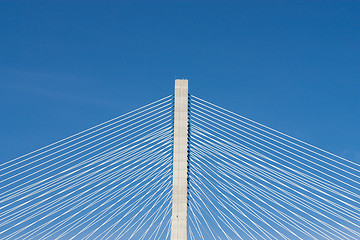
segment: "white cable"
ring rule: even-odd
[[[103,226],[116,216],[119,212],[119,208],[116,212],[111,215],[111,217],[110,217],[98,227],[94,230],[88,235],[87,234],[87,238],[91,237],[95,232],[99,230],[99,228]],[[122,216],[122,217],[113,224],[112,224],[110,228],[107,229],[107,233],[102,237],[103,240],[106,236],[106,235],[110,233],[112,229],[113,229],[125,218],[127,214],[123,215]],[[160,184],[160,188],[158,185],[157,189],[153,193],[148,200],[148,201],[143,202],[143,204],[147,204],[158,192],[161,187],[162,186],[166,184],[166,181],[164,181],[164,182]],[[132,205],[131,209],[128,212],[128,213],[132,211],[133,211],[136,206],[136,204],[146,196],[146,194],[142,196],[134,202],[131,203]],[[115,234],[117,230],[114,230],[116,231],[112,233],[107,237],[109,238]],[[151,192],[154,190],[155,185],[148,191]],[[166,175],[166,174],[161,178],[162,180]],[[168,176],[169,181],[170,180],[170,176]],[[168,172],[170,173],[170,169]],[[168,184],[169,186],[170,188],[170,184]],[[131,199],[127,201],[129,202]]]
[[[326,173],[312,167],[308,165],[306,165],[308,167],[323,174],[336,180],[346,185],[356,189],[360,191],[360,189],[356,188],[356,187],[345,182],[339,179],[334,178],[334,176],[332,176]],[[288,158],[295,161],[300,163],[301,164],[305,165],[306,164],[302,163],[297,160],[282,153],[270,148],[267,146],[262,144],[255,141],[256,143],[277,153],[283,155]],[[252,146],[253,147],[257,148],[271,155],[274,155],[260,148],[259,147],[247,142],[244,140],[239,139],[239,140],[240,140]],[[227,128],[223,126],[220,128],[213,126],[211,127],[221,131],[225,131],[221,128]],[[344,177],[355,183],[354,180]],[[240,135],[243,137],[247,138],[247,137],[240,134],[238,135]],[[282,157],[281,160],[286,161]],[[238,140],[238,138],[239,137],[234,137],[237,138]],[[195,116],[192,117],[196,118]],[[333,170],[328,170],[331,171]],[[201,119],[200,121],[202,121]],[[210,119],[209,121],[211,121]],[[229,134],[228,132],[227,134]],[[253,139],[252,141],[254,141]],[[316,163],[315,165],[317,165]],[[306,171],[305,169],[304,171]]]
[[[300,231],[301,231],[308,235],[308,236],[314,238],[312,239],[317,239],[315,238],[311,235],[310,235],[301,228],[300,227]],[[278,212],[282,215],[285,215],[282,212],[276,209],[275,209],[270,205],[268,206],[274,209],[274,210]],[[259,191],[259,189],[258,188],[250,183],[247,183],[251,186],[253,187],[251,188],[256,188],[258,190],[257,195]],[[305,220],[295,213],[291,211],[289,211],[293,214],[303,220]],[[271,199],[269,199],[273,202],[278,205],[279,205],[279,203]],[[249,176],[246,176],[242,174],[241,174],[242,176],[247,177]],[[242,184],[238,182],[238,184],[242,186]],[[265,198],[268,198],[266,195]],[[257,199],[260,200],[262,199]]]
[[[240,191],[237,192],[237,193],[246,198],[255,205],[261,209],[261,210],[266,211],[265,209],[254,202],[245,195]],[[214,170],[209,169],[211,168],[206,167],[206,169],[203,169],[203,172],[207,172],[210,170],[212,171],[212,173],[219,177],[226,182],[227,182],[222,176],[217,173]],[[228,193],[238,200],[241,201],[240,199],[231,192],[223,187],[223,184],[218,185],[220,186]],[[297,235],[280,223],[278,221],[277,223],[283,227],[283,228],[299,238]],[[202,167],[198,165],[199,164],[195,161],[193,161],[192,164],[191,169],[194,169],[194,165],[193,164],[197,165],[200,168],[198,169],[202,169]],[[228,182],[228,186],[233,186],[234,188],[233,184],[229,183]],[[197,157],[193,157],[193,160],[197,159],[195,158]],[[208,182],[213,185],[210,180]],[[275,230],[274,228],[273,230],[277,232],[276,228]],[[195,172],[197,168],[198,167],[195,167]],[[197,171],[200,175],[199,170],[197,170]],[[240,187],[241,186],[243,185],[239,183]],[[278,232],[280,236],[282,234]],[[214,176],[209,174],[209,176]],[[273,219],[273,221],[275,220],[276,222],[276,219]],[[227,176],[225,173],[224,176]],[[219,168],[213,167],[217,169]],[[226,199],[230,201],[228,198]],[[235,202],[234,205],[235,207]],[[213,165],[212,163],[211,165]]]
[[[290,158],[292,158],[287,155],[277,151],[272,148],[261,143],[235,131],[229,128],[219,124],[218,122],[211,120],[207,117],[201,116],[205,120],[214,124],[220,125],[223,128],[227,130],[235,133],[240,136],[258,144],[262,146],[280,154],[286,157]],[[358,183],[358,181],[350,178],[340,173],[338,173],[326,167],[319,165],[318,163],[312,162],[310,160],[289,151],[281,147],[277,147],[284,151],[292,154],[295,156],[312,163],[313,164],[327,170],[328,171],[338,175],[346,179],[355,183]],[[353,174],[338,167],[328,164],[330,165],[345,172],[350,175],[352,175],[358,178],[360,178],[360,177]],[[196,117],[201,115],[192,115],[192,117],[200,121],[204,121]],[[270,145],[275,146],[275,145],[265,140],[261,139],[261,140]],[[223,121],[216,119],[220,122],[226,124]],[[254,137],[253,135],[249,134],[250,135]],[[360,190],[360,189],[356,188],[356,189]],[[232,127],[235,128],[236,130],[236,127]]]
[[[34,183],[27,187],[19,189],[22,193],[25,189],[32,189],[37,185],[43,182],[47,181],[51,178],[53,178],[58,175],[62,174],[79,166],[84,165],[95,158],[96,157],[100,155],[104,155],[105,154],[111,150],[120,146],[124,143],[134,139],[145,133],[150,131],[159,127],[160,126],[156,125],[155,126],[149,129],[143,128],[141,128],[133,132],[133,133],[137,132],[141,132],[137,135],[133,136],[129,139],[127,139],[123,142],[122,142],[103,151],[88,159],[62,171],[59,173],[57,173],[52,176]],[[125,136],[121,138],[107,144],[91,152],[74,159],[66,164],[55,168],[45,174],[47,174],[53,172],[58,169],[84,157],[96,152],[97,151],[115,143],[129,136]],[[25,181],[25,183],[18,185],[17,188],[18,188],[22,186],[27,183]],[[4,194],[8,192],[11,190],[8,190],[3,193],[3,197],[7,195]],[[13,197],[15,192],[14,191],[10,194],[12,198]],[[162,120],[159,120],[159,122],[168,123],[168,121],[163,122]],[[68,159],[69,158],[64,158],[63,161]],[[0,200],[0,203],[4,201],[6,200]],[[40,177],[37,177],[32,180],[37,179]],[[28,179],[29,176],[24,177]],[[40,170],[43,171],[44,169]],[[19,181],[21,180],[16,180]]]
[[[201,124],[198,124],[213,132],[232,141],[235,141],[220,133],[215,131],[214,128],[219,129],[220,131],[224,131],[220,128],[218,128],[214,126],[212,126],[211,130],[210,128],[205,126]],[[351,195],[359,198],[360,197],[352,192],[347,191],[349,190],[343,188],[336,185],[331,184],[331,188],[341,189],[343,191]],[[280,158],[264,150],[260,149],[260,150],[264,151],[269,154],[278,158],[292,165],[292,166],[296,166],[293,163],[286,160],[282,158]],[[311,176],[304,174],[305,178],[310,178],[308,179],[314,180],[314,178],[310,177]],[[237,139],[240,140],[239,138],[229,133],[227,133],[228,135]],[[266,159],[271,161],[273,162],[275,161],[267,157],[265,157]],[[305,171],[305,172],[309,172],[311,174],[315,174],[310,172],[305,169],[301,169]],[[291,170],[297,172],[298,174],[302,174],[295,170],[290,168]],[[246,147],[247,151],[254,152]],[[323,179],[321,176],[317,176],[317,178]],[[327,183],[322,182],[325,184],[329,184],[328,180]],[[206,131],[204,131],[208,133],[206,134],[212,134]],[[352,200],[352,201],[357,202],[356,200]],[[243,147],[243,146],[241,143],[240,145]],[[349,199],[350,199],[348,196],[346,197]],[[194,128],[194,127],[195,126],[191,127]],[[240,144],[238,143],[237,143],[238,145]],[[293,160],[297,161],[294,159],[293,159]]]
[[[23,197],[20,199],[16,200],[16,201],[26,198],[24,197],[28,197],[38,192],[36,190],[34,193],[33,191],[30,195],[28,194],[27,196]],[[80,175],[83,175],[87,172],[95,168],[93,167],[89,169],[85,172],[81,172]],[[68,175],[69,174],[65,175],[64,174],[63,178],[67,177]],[[53,188],[51,191],[50,189],[50,192],[54,190]],[[0,216],[2,215],[4,214],[0,214]],[[150,136],[153,134],[148,135]],[[14,202],[13,200],[12,204]],[[97,167],[96,165],[95,167]],[[5,207],[4,205],[3,207]]]
[[[225,122],[222,121],[217,118],[215,118],[218,117],[223,119],[236,125],[244,128],[255,133],[260,135],[261,136],[269,139],[279,144],[281,144],[291,149],[299,152],[305,155],[320,161],[331,166],[333,166],[333,165],[320,159],[300,150],[288,145],[270,137],[249,128],[229,119],[225,117],[210,111],[200,106],[195,106],[195,108],[193,106],[192,109],[200,112],[202,111],[195,109],[198,108],[199,108],[209,113],[210,114],[217,116],[215,117],[212,117],[213,118],[226,124],[227,125],[231,126],[229,123]],[[360,173],[360,170],[359,170],[336,161],[332,159],[322,155],[319,155],[333,161],[341,165],[351,169]],[[268,142],[242,129],[232,126],[232,127],[238,130],[250,135],[251,136],[266,142]],[[357,177],[358,176],[351,173],[350,174]],[[210,115],[206,114],[206,115],[210,117]],[[227,114],[224,115],[228,116]]]
[[[305,189],[297,184],[292,182],[287,179],[285,179],[282,177],[281,177],[283,180],[295,186],[300,188],[301,189],[306,191],[309,192],[307,189]],[[342,208],[342,207],[335,203],[318,195],[317,195],[318,197],[327,202],[331,204],[333,204],[337,207],[339,207],[343,209],[341,210],[346,210]],[[340,200],[343,203],[352,207],[358,211],[359,209],[345,202]],[[263,171],[258,168],[253,166],[252,164],[246,163],[252,167],[257,169],[257,172],[261,171]],[[229,149],[225,150],[222,150],[223,153],[225,153],[228,151],[234,152],[234,150],[230,150]],[[215,140],[211,140],[219,143],[217,144],[223,144]],[[222,141],[228,143],[226,144],[230,144],[228,142],[222,139]],[[335,198],[333,195],[330,195],[326,194],[329,196]],[[247,158],[243,155],[241,155],[241,157],[245,157],[246,160]],[[320,191],[321,193],[325,194],[325,192]],[[220,148],[224,146],[222,146],[218,145]],[[198,137],[202,139],[203,139],[203,138],[199,136]],[[311,192],[309,193],[313,194],[315,193]],[[315,199],[311,199],[312,201]],[[249,161],[251,160],[249,159],[248,159]],[[194,132],[193,134],[195,134]],[[206,140],[204,139],[206,141],[208,140]],[[238,154],[237,152],[236,154]],[[267,170],[269,170],[268,168]],[[272,171],[271,169],[270,171]],[[320,190],[316,190],[318,191]],[[306,196],[305,194],[304,196]],[[350,213],[351,215],[351,212]]]
[[[33,169],[59,158],[84,147],[89,145],[113,134],[121,131],[124,130],[124,127],[104,136],[97,138],[97,139],[85,144],[78,147],[49,160],[48,160],[28,169],[19,173],[15,174],[8,178],[0,181],[1,182],[8,180]],[[119,137],[119,136],[132,131],[135,129],[140,127],[146,124],[150,123],[155,119],[157,119],[163,117],[167,115],[166,111],[165,113],[160,115],[156,117],[152,116],[147,117],[147,118],[151,118],[150,120],[142,123],[136,126],[110,138],[106,140],[96,144],[95,145],[65,158],[60,161],[61,162],[66,160],[77,155],[104,143],[115,138]],[[40,171],[32,171],[32,173],[11,183],[12,184],[17,182],[25,178],[33,175],[39,172]],[[46,167],[41,170],[43,170],[48,168],[57,164],[59,164],[59,162],[56,162],[56,163]],[[10,184],[3,186],[3,188],[9,185]],[[36,161],[43,159],[44,158],[41,158]],[[163,110],[159,112],[163,112],[165,110]],[[155,123],[153,123],[149,125],[153,125]],[[147,126],[143,127],[146,128]],[[11,170],[9,173],[12,172]],[[139,121],[141,122],[142,120]]]
[[[259,216],[258,216],[253,212],[252,214],[261,221],[267,225],[276,232],[284,238],[286,239],[286,237],[284,236],[279,232],[275,229],[268,223]],[[229,201],[234,209],[241,214],[242,214],[247,217],[246,214],[241,213],[241,211],[236,205],[233,201],[224,195],[223,197],[225,197],[227,201]],[[202,169],[207,173],[208,171],[212,171],[214,175],[215,173],[216,175],[218,174],[211,169],[209,167],[208,169]],[[238,198],[239,201],[243,204],[251,211],[252,211],[250,207],[244,202]],[[199,176],[196,174],[198,174],[204,177],[205,177],[198,169],[197,172],[195,167],[195,172],[198,173],[193,175],[195,176]],[[210,181],[205,181],[208,182],[213,188],[217,188],[216,187],[213,182],[209,180]],[[213,194],[215,198],[219,198],[217,196],[221,197],[222,193],[218,190],[219,191],[219,195],[215,194]],[[191,171],[194,171],[193,167],[196,163],[192,162],[191,169]],[[225,189],[224,188],[225,191],[234,197],[236,196],[233,194]],[[225,204],[220,201],[218,199],[219,204]],[[211,176],[214,181],[216,181],[210,174],[208,175]],[[218,185],[219,185],[219,183],[215,183]],[[200,179],[199,177],[199,181],[201,181]],[[222,186],[221,183],[220,186]],[[229,211],[230,213],[232,212],[230,211]]]
[[[139,186],[140,182],[134,186],[133,186],[128,189],[124,190],[126,186],[127,186],[138,179],[144,175],[144,172],[134,180],[132,181],[130,174],[127,178],[128,183],[120,189],[115,192],[115,194],[118,193],[122,193],[123,195],[122,199],[128,196],[128,192],[132,191],[130,190],[135,190],[135,187]],[[99,217],[104,213],[113,207],[113,206],[118,203],[116,201],[115,203],[111,205],[104,210],[102,212],[100,216],[100,214],[93,216],[97,218]],[[101,206],[108,203],[117,196],[115,195],[114,195],[109,199],[101,204]],[[83,219],[89,214],[90,214],[96,210],[94,210],[77,220],[78,222]],[[147,164],[140,169],[138,169],[134,172],[139,172],[143,169],[147,167]],[[72,227],[62,234],[61,236],[76,226],[73,223]],[[141,192],[141,189],[148,185],[145,184],[138,189],[138,192]],[[155,173],[158,171],[152,171],[149,175],[149,177]],[[108,190],[107,192],[112,191],[115,187],[116,189],[116,184],[115,186]],[[134,175],[133,170],[132,172],[130,168],[129,172]],[[167,156],[164,156],[165,159],[167,159],[169,155],[168,153]],[[90,221],[92,217],[87,219],[86,221]],[[158,172],[155,176],[160,176]],[[157,158],[153,160],[156,162]],[[116,182],[120,180],[114,180]],[[159,165],[162,166],[164,165]],[[125,172],[124,175],[126,174]],[[123,181],[122,184],[124,183]]]
[[[34,224],[33,222],[32,224],[30,224],[15,232],[15,234],[16,234],[24,230]],[[50,214],[53,214],[51,213],[49,214],[48,214],[40,219],[44,219],[48,216],[50,216]],[[73,209],[74,209],[78,207],[73,207]],[[57,216],[57,218],[60,217],[60,216],[61,215]],[[53,218],[52,220],[54,220]],[[14,235],[13,233],[12,235]],[[68,211],[69,213],[69,210]]]
[[[224,219],[225,225],[233,231],[237,236],[238,237],[240,237],[239,233],[233,228],[235,226],[231,226],[229,222],[225,219],[224,214],[226,217],[226,214],[217,207],[209,198],[206,193],[203,192],[202,188],[204,187],[211,193],[212,193],[210,189],[206,187],[206,186],[200,179],[196,180],[193,177],[192,183],[194,186],[193,190],[194,192],[198,192],[197,188],[202,194],[213,206],[220,214]],[[232,214],[239,222],[241,226],[242,226],[246,229],[251,228],[251,227],[234,215]],[[259,228],[259,226],[252,221],[244,212],[240,211],[239,213],[249,219],[251,223],[258,227],[260,231],[263,231],[263,229]],[[211,194],[217,201],[221,206],[222,203],[218,201],[220,199],[216,198],[215,194]],[[259,239],[254,237],[251,233],[251,231],[249,231],[250,236],[249,234],[248,236],[252,239]],[[262,236],[253,229],[251,230],[256,233],[257,235],[261,237]],[[228,208],[226,206],[225,209],[230,212]],[[199,185],[195,182],[200,181],[198,182],[202,185]],[[228,217],[229,220],[234,223],[233,220],[232,220]],[[218,228],[222,229],[219,223]],[[226,235],[225,231],[222,230],[224,234],[225,235]],[[197,197],[201,199],[201,198],[198,194]],[[207,205],[204,201],[204,205],[206,206]],[[219,217],[218,213],[215,215]],[[245,224],[247,228],[244,227]],[[237,224],[234,225],[237,226]],[[228,235],[227,238],[229,238]]]
[[[59,202],[63,199],[64,199],[71,194],[73,193],[71,192],[58,198],[57,197],[55,202]],[[85,185],[80,188],[76,188],[76,191],[78,191],[82,188],[92,185],[94,182],[94,180],[90,181],[92,182],[89,182]],[[115,169],[108,170],[107,172],[100,174],[102,175],[97,175],[96,178],[99,178],[100,176],[115,170],[117,168],[119,168],[120,167],[116,167]],[[43,209],[39,212],[38,211],[36,215],[40,214],[42,211],[46,210],[46,208],[44,209],[45,205],[41,205],[39,206]],[[51,196],[51,198],[54,198],[59,194],[66,191],[67,190],[62,190],[61,192]],[[74,197],[65,201],[70,201],[72,204],[73,202]],[[43,200],[36,204],[38,205],[42,202],[43,202],[50,198],[48,198]],[[91,177],[91,175],[95,175],[97,173],[95,172],[94,172],[89,176],[86,177]],[[106,180],[112,179],[111,175],[108,175],[108,179]],[[22,212],[16,214],[21,214],[22,217],[24,214],[24,212]],[[130,170],[134,170],[136,166],[135,166],[130,169]],[[61,202],[61,205],[64,206],[65,202]],[[130,159],[130,160],[138,157],[135,156],[134,157]],[[12,221],[16,220],[16,218],[12,218]],[[55,207],[57,206],[52,206],[52,208]],[[34,217],[33,213],[31,216]],[[74,186],[70,186],[73,188],[74,188]],[[81,193],[81,195],[83,194],[85,193]],[[99,184],[95,185],[98,186]],[[146,155],[143,156],[146,157]],[[121,169],[124,170],[124,169],[125,168]],[[80,195],[75,196],[76,197]],[[51,203],[46,203],[49,204]],[[159,148],[158,146],[157,148]],[[127,171],[129,171],[128,169]],[[116,172],[115,173],[116,175]]]
[[[260,184],[262,183],[258,181],[258,184],[262,185],[264,188],[269,189],[269,188],[265,186],[262,184]],[[329,225],[318,219],[316,219],[320,222],[321,222],[326,225],[329,226]],[[261,178],[259,178],[259,179],[259,180],[267,182],[263,179]],[[301,211],[303,211],[301,209],[297,208],[298,209]],[[275,196],[278,197],[278,195]],[[343,224],[342,226],[344,227]],[[247,175],[246,177],[248,177]],[[295,205],[294,207],[296,207]]]
[[[191,95],[191,97],[195,97],[194,98],[202,101],[208,104],[216,107],[224,111],[228,112],[248,121],[256,124],[260,126],[275,132],[279,134],[294,140],[318,150],[348,162],[355,165],[360,166],[360,164],[358,164],[349,160],[334,154],[330,152],[324,150],[305,142],[300,140],[296,138],[276,130],[264,125],[252,120],[240,115],[223,108],[212,103],[206,101],[195,96]],[[285,141],[289,142],[291,142],[287,140],[280,137],[279,138]],[[305,150],[306,148],[299,145],[297,146],[304,148]],[[276,136],[276,135],[269,133],[270,134],[274,136]],[[308,149],[307,149],[307,150],[312,151]]]
[[[91,130],[106,124],[112,121],[114,121],[118,119],[133,113],[140,110],[141,109],[151,106],[151,105],[164,100],[170,97],[172,97],[172,94],[168,96],[161,99],[146,105],[131,111],[125,114],[119,116],[107,121],[75,134],[58,141],[46,146],[21,156],[4,163],[0,163],[0,167],[6,164],[8,164],[19,159],[27,156],[42,150],[74,137]],[[36,155],[28,158],[24,160],[18,161],[14,164],[19,164],[38,155]],[[48,152],[60,146],[56,146],[56,147],[50,149],[45,152]],[[123,120],[120,120],[112,124],[108,126],[110,126]],[[92,133],[98,131],[98,130],[92,132],[85,135],[83,136],[87,136],[87,135]],[[68,142],[71,142],[77,140],[78,138],[75,139]],[[4,170],[8,168],[9,167],[5,167],[1,169]],[[139,112],[141,113],[133,114],[136,115],[142,113],[143,111]],[[100,130],[104,128],[106,128],[105,127],[98,129]],[[129,118],[130,117],[126,117],[125,119]],[[154,107],[154,106],[150,108],[150,109]],[[60,145],[61,146],[64,144]]]

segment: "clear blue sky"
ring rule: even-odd
[[[172,93],[175,78],[189,78],[190,93],[332,152],[356,161],[360,160],[360,1],[328,1],[0,1],[0,89],[1,139],[0,158],[2,162],[24,154]]]

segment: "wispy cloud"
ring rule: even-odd
[[[98,105],[96,106],[110,107],[114,106],[114,101],[96,96],[86,96],[87,93],[81,89],[69,89],[72,84],[70,83],[78,82],[86,84],[88,82],[86,79],[82,79],[70,76],[63,76],[54,74],[38,73],[22,71],[7,71],[2,78],[1,84],[4,91],[14,91],[35,96],[62,101],[68,101],[77,104]],[[73,92],[77,90],[80,91]]]
[[[24,92],[29,94],[52,99],[56,99],[69,101],[75,103],[79,103],[95,105],[109,105],[107,106],[113,105],[112,102],[106,99],[100,99],[94,96],[90,97],[84,96],[80,94],[74,94],[65,92],[61,90],[55,90],[51,88],[35,86],[31,86],[23,84],[19,84],[15,85],[12,85],[8,87],[11,88],[15,90]]]

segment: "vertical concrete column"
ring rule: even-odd
[[[188,137],[187,139],[188,131],[188,80],[184,79],[175,79],[175,93],[174,116],[174,137],[173,160],[173,194],[171,240],[187,240],[187,163]]]

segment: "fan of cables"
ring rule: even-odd
[[[163,239],[170,237],[171,218],[173,123],[173,96],[172,95],[152,103],[25,155],[0,165],[0,239]]]

